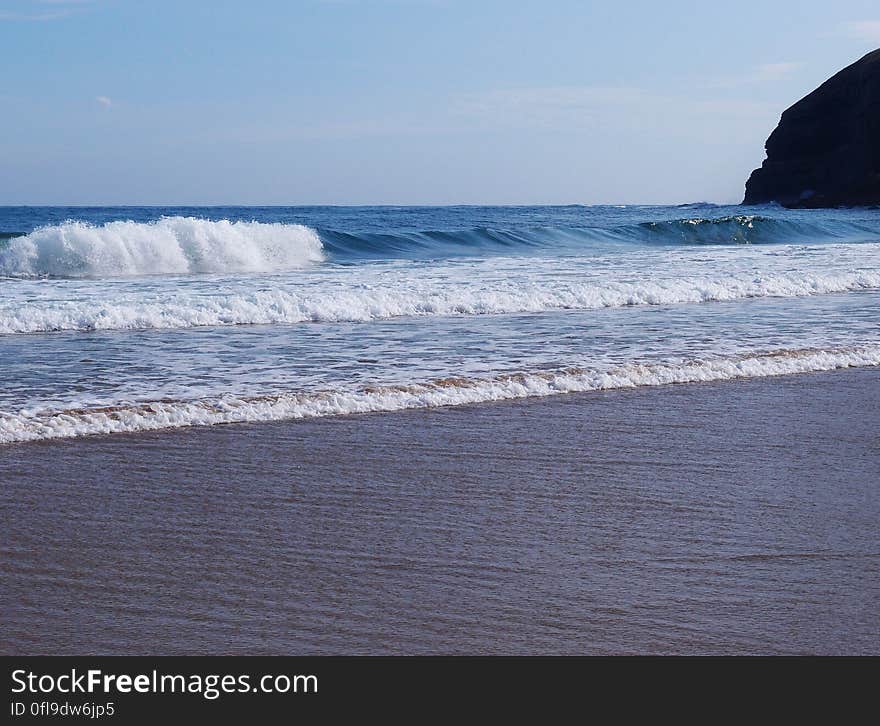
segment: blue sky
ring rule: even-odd
[[[763,143],[784,109],[842,67],[880,45],[880,9],[875,0],[827,2],[612,2],[437,0],[168,1],[103,0],[0,0],[0,204],[235,204],[674,203],[690,201],[739,202],[748,172],[763,160]]]

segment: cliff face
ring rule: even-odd
[[[783,113],[779,124],[766,141],[767,158],[761,167],[753,171],[746,185],[744,204],[775,202],[791,207],[819,207],[880,205],[880,50],[875,50],[841,71]]]

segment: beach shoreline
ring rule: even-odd
[[[880,367],[787,376],[582,393],[453,407],[32,442],[0,447],[4,634],[0,648],[4,654],[345,654],[880,653],[880,543],[875,529],[880,512]]]

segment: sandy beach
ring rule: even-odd
[[[491,653],[501,654],[726,653],[880,653],[880,368],[865,368],[817,374],[583,394],[454,408],[40,442],[0,447],[3,654],[300,654]]]

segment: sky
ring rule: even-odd
[[[845,66],[880,45],[880,7],[875,0],[694,2],[597,2],[558,0],[212,0],[0,0],[0,204],[199,204],[291,205],[312,204],[606,204],[740,201],[747,176],[764,158],[763,145],[782,111]]]

